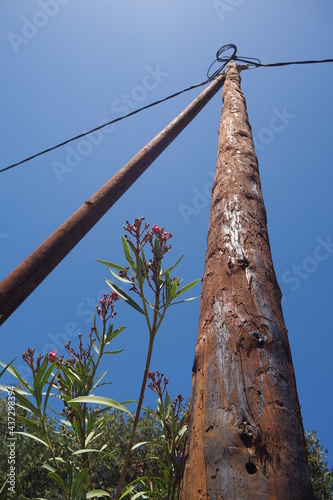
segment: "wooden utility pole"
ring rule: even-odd
[[[274,271],[268,236],[265,209],[261,191],[257,158],[255,154],[251,129],[247,115],[245,99],[240,89],[240,75],[234,62],[228,64],[223,92],[224,103],[219,133],[217,164],[213,189],[205,268],[202,288],[198,337],[192,376],[191,415],[186,462],[180,497],[181,500],[228,500],[259,499],[301,500],[314,498],[308,467],[305,440],[289,344],[281,307],[281,294]]]
[[[134,183],[153,162],[196,116],[223,85],[225,77],[222,73],[182,112],[173,120],[123,167],[67,220],[9,275],[0,284],[0,325],[4,323],[8,318],[52,271],[113,205]]]

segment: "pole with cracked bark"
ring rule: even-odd
[[[199,329],[192,376],[191,415],[185,469],[180,496],[180,500],[223,499],[231,500],[254,499],[314,499],[313,491],[309,475],[305,440],[289,343],[281,307],[281,294],[274,271],[267,230],[266,214],[261,189],[258,166],[244,97],[240,89],[240,75],[234,62],[228,64],[223,92],[223,108],[219,134],[217,164],[213,188],[205,267],[201,297]]]

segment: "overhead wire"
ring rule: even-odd
[[[217,51],[216,58],[207,70],[207,79],[200,83],[195,84],[174,93],[164,98],[160,99],[127,114],[104,123],[99,126],[77,135],[39,152],[20,161],[0,169],[0,173],[7,171],[43,155],[59,148],[99,130],[125,119],[180,95],[181,94],[207,84],[218,77],[224,70],[227,64],[231,61],[237,61],[245,64],[239,67],[240,70],[253,69],[260,67],[277,67],[293,65],[299,65],[325,63],[333,63],[333,58],[328,59],[314,60],[291,61],[271,63],[261,63],[260,59],[247,57],[241,57],[237,55],[237,47],[233,44],[226,44]],[[216,66],[216,63],[222,63],[217,69],[210,74],[213,67]],[[233,50],[232,54],[228,56],[221,55],[229,50]]]

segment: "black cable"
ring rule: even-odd
[[[207,80],[179,91],[164,98],[142,107],[123,116],[117,118],[108,122],[53,146],[16,163],[10,165],[0,170],[1,173],[31,160],[63,146],[73,141],[81,138],[101,129],[138,113],[175,97],[185,92],[204,85],[208,83],[222,73],[229,61],[238,61],[246,64],[246,66],[240,69],[251,69],[259,67],[276,67],[292,65],[312,64],[333,62],[333,59],[312,60],[298,61],[291,61],[265,64],[256,58],[246,58],[237,56],[237,47],[233,44],[228,44],[221,47],[217,52],[215,61],[210,65],[207,71]],[[211,75],[209,74],[212,68],[217,63],[223,63]],[[223,53],[230,49],[234,50],[230,56],[222,56]]]
[[[6,171],[15,167],[47,153],[63,146],[69,143],[92,133],[101,129],[131,116],[156,105],[175,97],[183,93],[206,84],[210,81],[206,79],[206,81],[196,84],[154,102],[122,116],[108,122],[78,135],[49,148],[42,151],[16,163],[10,165],[0,170],[0,173]]]
[[[209,81],[217,77],[224,69],[228,62],[232,60],[244,63],[249,67],[246,69],[253,69],[259,67],[277,67],[293,65],[297,65],[312,64],[333,62],[333,59],[311,60],[296,61],[292,61],[272,63],[261,63],[260,59],[240,56],[237,56],[237,49],[236,45],[232,44],[228,44],[221,47],[217,52],[215,61],[209,66],[207,73],[207,77]],[[209,74],[211,69],[217,62],[223,64],[216,69],[212,75]],[[222,54],[232,48],[233,52],[230,56],[225,56],[221,57]]]

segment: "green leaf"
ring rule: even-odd
[[[74,483],[72,490],[72,494],[73,498],[78,498],[80,497],[83,490],[86,486],[85,483],[89,470],[90,469],[86,468],[80,471],[77,476]]]
[[[19,434],[30,438],[35,440],[41,443],[45,446],[48,447],[48,444],[43,440],[29,433],[17,431],[16,430],[15,434]]]
[[[170,273],[168,269],[166,269],[165,274],[166,279],[165,283],[166,291],[166,301],[168,302],[170,296],[171,284],[171,280]]]
[[[107,371],[104,371],[103,373],[98,379],[95,383],[92,389],[95,389],[99,384],[104,377],[107,373]]]
[[[40,383],[43,387],[43,384],[41,384],[42,380],[44,377],[45,371],[47,370],[48,364],[48,357],[49,356],[45,355],[42,363],[38,369],[36,373],[36,377],[37,376]]]
[[[97,354],[98,356],[99,354],[99,350],[94,340],[92,343],[92,345],[94,349]]]
[[[127,271],[125,267],[111,262],[102,260],[97,258],[95,258],[96,261],[114,269],[121,270],[126,272]]]
[[[64,483],[60,476],[55,472],[49,472],[48,475],[49,478],[51,479],[60,486],[60,487],[65,494],[67,493],[65,484]]]
[[[12,364],[11,366],[6,368],[8,372],[19,380],[23,386],[27,388],[30,392],[32,394],[33,394],[33,390],[26,380],[24,380]],[[0,360],[0,365],[4,367],[7,366],[2,362]]]
[[[118,280],[125,283],[129,284],[133,284],[132,281],[131,281],[126,278],[124,278],[120,276],[114,272],[113,272],[111,268],[109,268],[110,271],[113,276]]]
[[[97,453],[101,453],[102,450],[91,448],[93,449],[86,448],[84,449],[80,449],[74,452],[73,451],[73,455],[78,455],[86,453],[92,453],[90,452]]]
[[[80,402],[84,403],[101,405],[105,405],[111,408],[117,409],[123,411],[127,413],[132,417],[132,415],[130,411],[124,406],[120,403],[112,399],[106,397],[98,396],[82,396],[69,400],[69,403],[76,403]]]
[[[124,351],[124,348],[122,349],[110,351],[105,351],[104,354],[115,355],[113,354],[118,354]]]
[[[70,382],[73,384],[75,383],[75,379],[80,382],[81,382],[81,380],[78,374],[70,368],[64,365],[63,365],[58,368],[68,377],[68,382]]]
[[[94,436],[95,435],[95,431],[91,431],[93,432],[90,432],[88,436],[86,437],[85,442],[85,447],[87,447],[87,446],[91,440]]]
[[[174,278],[172,283],[169,295],[169,296],[171,302],[176,296],[177,292],[177,278]]]
[[[119,500],[121,500],[127,496],[127,495],[133,491],[134,487],[134,485],[129,485],[131,486],[127,486],[121,495]]]
[[[86,498],[89,499],[96,497],[99,498],[103,497],[107,497],[111,498],[111,497],[108,492],[105,491],[100,489],[90,490],[86,495]]]
[[[94,316],[94,322],[93,326],[94,332],[95,333],[98,340],[100,343],[100,336],[97,329],[96,322],[96,313]]]
[[[18,420],[26,426],[26,428],[29,428],[35,432],[43,441],[44,442],[46,442],[45,437],[45,432],[43,429],[43,428],[38,427],[38,426],[35,422],[30,419],[26,418],[22,416],[18,416]]]
[[[15,394],[16,392],[20,393],[20,394],[25,396],[29,396],[31,395],[27,392],[23,390],[18,388],[19,387],[14,387]],[[12,392],[10,388],[12,386],[7,386],[0,384],[0,390],[9,393],[7,392]]]
[[[43,468],[44,468],[50,471],[51,472],[56,472],[56,469],[50,465],[46,463],[47,464],[43,464],[42,467]]]
[[[142,285],[144,283],[145,279],[146,269],[144,263],[144,262],[140,256],[139,254],[138,257],[138,263],[137,274],[137,278],[139,282]]]
[[[0,500],[5,500],[7,497],[8,489],[8,485],[6,488],[6,486],[8,483],[8,479],[6,479],[6,480],[3,484],[0,490]]]
[[[131,255],[130,250],[126,239],[122,234],[122,241],[124,253],[126,259],[130,266],[135,272],[135,274],[137,270],[136,269],[135,263]]]
[[[111,329],[113,329],[113,325],[110,325],[107,336],[106,337],[106,344],[110,343],[110,341],[117,337],[125,328],[125,326],[121,326],[121,327],[114,331]]]
[[[50,364],[50,365],[46,370],[43,377],[42,377],[41,381],[41,385],[43,388],[48,379],[52,373],[53,370],[57,363],[57,360],[56,360]]]
[[[31,412],[37,416],[39,416],[40,415],[38,410],[30,401],[27,397],[21,394],[17,391],[15,390],[14,392],[17,399],[24,407],[28,408]]]
[[[34,396],[36,401],[37,407],[39,410],[41,408],[42,396],[42,387],[39,379],[38,374],[37,372],[34,376],[33,382],[34,392]]]
[[[155,237],[154,244],[154,249],[157,257],[160,258],[161,258],[161,251],[159,241],[157,237]]]
[[[165,411],[165,418],[167,419],[171,411],[171,400],[169,395],[167,391],[166,390],[165,401],[165,405],[164,403]]]
[[[202,280],[198,279],[186,285],[182,288],[176,293],[175,297],[179,297],[182,294],[189,290],[196,285]]]
[[[136,443],[138,444],[133,445],[131,451],[133,451],[138,448],[148,443],[148,441],[143,441],[145,442]]]
[[[144,312],[138,304],[125,292],[112,282],[106,279],[105,280],[105,281],[108,285],[113,290],[126,302],[131,306],[142,314],[144,315]]]
[[[184,255],[183,253],[173,266],[170,267],[169,272],[173,271],[183,258],[184,256]]]
[[[197,296],[189,298],[179,301],[173,302],[170,304],[171,306],[174,305],[185,303],[190,301],[195,300],[200,298],[200,296]]]
[[[4,368],[0,373],[0,379],[1,377],[7,370],[10,366],[15,360],[17,358],[15,358],[5,366],[2,362],[1,365],[4,366]]]

